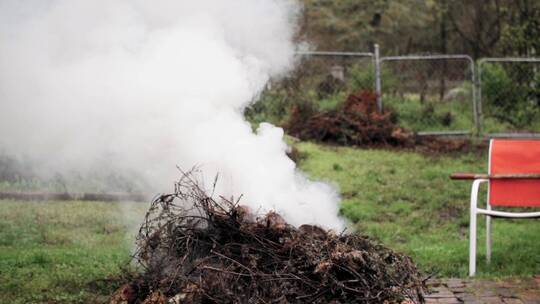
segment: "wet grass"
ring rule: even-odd
[[[0,201],[0,303],[81,303],[104,302],[117,286],[120,269],[128,263],[135,230],[147,204],[123,203],[81,202],[36,202]]]
[[[471,182],[452,181],[447,177],[454,172],[485,172],[487,164],[485,154],[473,154],[430,156],[413,152],[327,147],[303,142],[296,146],[305,157],[299,166],[312,177],[334,182],[339,188],[343,198],[341,214],[350,220],[353,226],[380,240],[386,245],[411,255],[423,270],[443,276],[466,276],[468,267],[468,209]],[[491,266],[485,265],[484,229],[483,218],[479,217],[478,275],[488,277],[511,276],[526,276],[540,272],[540,222],[536,220],[493,219],[493,257]]]
[[[444,276],[467,276],[468,246],[468,206],[470,183],[449,181],[448,174],[459,171],[485,172],[486,160],[484,153],[440,156],[430,156],[413,152],[329,147],[308,143],[300,143],[295,146],[305,156],[299,165],[310,177],[326,180],[339,187],[343,200],[340,213],[350,220],[352,226],[380,240],[388,246],[411,255],[424,271]],[[107,297],[119,284],[118,275],[129,260],[134,235],[148,205],[133,203],[71,202],[41,202],[0,201],[0,303],[99,303],[107,301]],[[483,221],[480,217],[478,273],[480,277],[525,276],[540,272],[540,224],[538,220],[512,220],[494,219],[493,262],[489,267],[485,265]]]

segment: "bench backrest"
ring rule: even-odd
[[[520,140],[492,139],[490,143],[489,170],[489,175],[506,174],[536,174],[540,173],[540,140]],[[490,204],[496,206],[540,207],[540,179],[490,179],[489,194]]]

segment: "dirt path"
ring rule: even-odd
[[[505,304],[540,304],[540,274],[529,278],[519,279],[483,280],[453,279],[455,278],[432,280],[428,282],[431,292],[426,298],[426,304],[442,303],[451,304],[463,303],[478,304]]]

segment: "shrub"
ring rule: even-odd
[[[503,122],[509,123],[513,128],[522,129],[529,128],[540,119],[540,108],[539,104],[540,88],[537,74],[535,78],[526,77],[535,73],[528,68],[520,65],[515,65],[505,69],[501,64],[487,64],[483,66],[482,75],[482,86],[483,104],[487,115],[495,118]]]

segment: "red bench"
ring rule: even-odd
[[[452,175],[451,179],[469,179],[473,180],[470,205],[470,241],[469,264],[469,275],[474,277],[476,269],[477,214],[486,215],[486,255],[488,264],[491,259],[491,217],[516,218],[540,218],[540,212],[518,212],[496,211],[495,207],[540,207],[540,140],[512,140],[494,139],[490,141],[489,158],[489,169],[488,174],[457,173]],[[488,195],[485,209],[477,207],[479,187],[482,183],[488,183]]]

